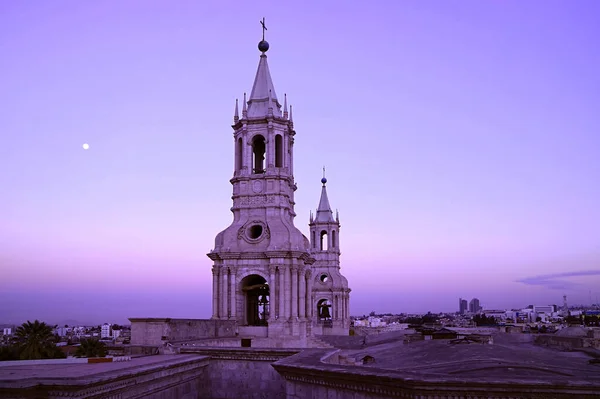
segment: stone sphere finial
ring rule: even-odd
[[[321,181],[324,186],[327,182],[327,180],[324,176],[321,180]]]
[[[269,43],[267,41],[263,40],[259,42],[258,47],[259,50],[264,53],[264,52],[268,51],[269,47]]]

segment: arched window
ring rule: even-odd
[[[253,173],[257,174],[261,174],[265,172],[264,162],[265,160],[266,147],[265,138],[261,135],[255,135],[252,141],[253,157],[253,164],[254,168]]]
[[[315,233],[313,230],[312,235],[312,244],[313,248],[316,248],[316,240]]]
[[[236,155],[235,162],[235,169],[236,171],[240,171],[242,167],[243,161],[243,147],[242,138],[237,139],[236,148],[235,157]]]
[[[317,319],[319,323],[326,324],[330,323],[332,316],[332,307],[331,302],[327,299],[320,299],[317,304]],[[329,325],[324,325],[327,326]]]
[[[282,167],[283,165],[283,140],[281,135],[276,135],[275,138],[275,167]]]
[[[325,251],[328,249],[328,238],[327,233],[324,229],[320,234],[320,250]]]
[[[336,238],[336,231],[334,230],[333,229],[331,233],[332,237],[331,244],[332,248],[333,248],[337,247]]]
[[[268,324],[268,320],[270,309],[270,291],[269,286],[264,278],[258,275],[252,275],[245,277],[242,281],[242,290],[245,294],[244,297],[246,304],[246,315],[245,319],[247,325],[254,326],[265,326]]]

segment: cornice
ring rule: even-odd
[[[212,359],[227,360],[261,361],[275,362],[294,355],[300,351],[287,349],[283,350],[261,349],[250,348],[245,350],[241,349],[221,348],[209,349],[197,348],[181,348],[180,353],[196,353],[204,356],[208,356]]]

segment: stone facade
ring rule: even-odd
[[[315,334],[324,335],[348,335],[350,326],[349,294],[348,281],[340,272],[340,225],[339,216],[336,211],[336,218],[334,219],[327,193],[326,187],[327,179],[323,176],[321,196],[315,217],[311,214],[309,222],[311,242],[311,251],[316,260],[312,267],[312,290],[313,298],[312,309],[317,312],[312,319],[316,322],[313,330]]]
[[[277,342],[276,346],[306,346],[315,326],[321,334],[325,327],[329,333],[348,334],[349,324],[349,291],[347,281],[339,272],[339,250],[336,244],[340,224],[332,219],[319,219],[324,210],[320,206],[316,223],[311,223],[311,232],[331,234],[333,240],[329,250],[318,249],[295,227],[294,194],[297,188],[294,178],[294,147],[295,133],[291,107],[284,98],[283,107],[277,98],[267,62],[268,44],[258,47],[262,52],[252,90],[247,101],[245,93],[241,115],[236,101],[233,127],[234,161],[233,176],[230,181],[233,187],[233,223],[216,236],[214,249],[207,255],[213,262],[213,319],[236,321],[240,336],[251,338],[270,338],[261,342],[268,346],[276,340],[288,339],[294,345]],[[320,311],[326,308],[329,313],[325,318]]]

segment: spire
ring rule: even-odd
[[[242,112],[242,116],[245,120],[247,117],[247,105],[246,94],[244,91],[244,96]]]
[[[333,213],[330,206],[327,194],[326,187],[327,180],[325,177],[325,168],[323,168],[323,178],[321,179],[322,185],[322,190],[319,205],[318,207],[315,222],[334,222]]]
[[[287,96],[284,92],[284,105],[283,107],[284,109],[283,113],[283,117],[284,119],[288,119],[288,111],[287,100]]]
[[[234,115],[234,123],[237,123],[239,120],[238,100],[239,99],[236,99]]]
[[[289,114],[289,121],[292,125],[293,126],[292,108],[292,106],[290,103]]]
[[[258,118],[267,116],[269,112],[269,104],[272,100],[274,104],[273,109],[273,115],[277,117],[281,117],[281,106],[277,99],[273,83],[271,77],[267,61],[267,57],[266,53],[269,48],[268,42],[264,40],[264,33],[266,29],[264,18],[261,22],[263,30],[263,40],[259,43],[258,47],[261,52],[259,63],[253,86],[248,103],[248,117],[253,118]]]

